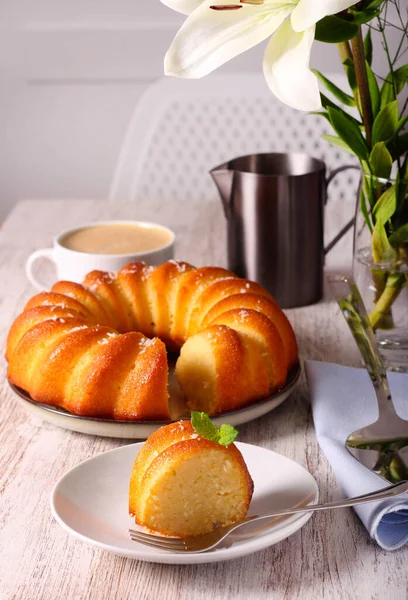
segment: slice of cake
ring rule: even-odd
[[[210,532],[215,528],[231,524],[245,517],[253,494],[253,482],[240,452],[232,442],[238,432],[229,426],[222,426],[219,431],[204,413],[193,413],[192,419],[195,429],[189,421],[181,421],[162,427],[148,438],[135,460],[130,481],[129,511],[138,524],[165,535],[171,536],[186,537]]]

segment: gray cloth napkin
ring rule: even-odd
[[[347,437],[353,431],[376,420],[378,416],[378,410],[373,388],[366,370],[322,362],[306,361],[305,368],[311,399],[313,416],[317,439],[347,497],[360,495],[391,485],[366,468],[350,455],[343,445]],[[372,537],[386,550],[394,550],[408,544],[408,496],[405,494],[396,498],[355,507],[356,512]],[[408,374],[390,373],[389,380],[395,408],[402,418],[408,419]]]

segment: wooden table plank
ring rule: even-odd
[[[317,514],[296,534],[273,547],[244,558],[225,563],[191,566],[149,564],[115,556],[73,539],[53,520],[49,507],[49,495],[54,484],[67,469],[96,454],[123,445],[127,441],[76,434],[54,427],[28,415],[17,403],[6,384],[6,365],[4,359],[0,364],[1,419],[0,424],[1,529],[0,556],[0,599],[27,600],[105,599],[116,600],[155,598],[172,600],[243,599],[294,600],[381,599],[387,596],[395,600],[406,600],[408,581],[406,565],[408,549],[387,554],[372,542],[353,510],[340,510]],[[34,291],[26,280],[24,266],[28,254],[35,249],[49,245],[53,235],[64,229],[98,219],[121,218],[154,220],[174,229],[178,235],[176,257],[196,265],[213,264],[225,265],[225,222],[219,203],[175,205],[111,205],[102,201],[34,201],[19,203],[0,231],[0,334],[3,345],[9,326]],[[297,390],[283,405],[264,417],[240,427],[240,440],[275,450],[305,466],[317,480],[323,501],[342,496],[333,474],[315,439],[305,378]],[[357,351],[336,305],[327,299],[316,305],[287,311],[298,337],[303,357],[355,365],[359,364]],[[50,277],[50,270],[44,266],[41,274]]]

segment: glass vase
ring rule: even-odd
[[[398,203],[399,209],[385,225],[386,239],[374,229],[377,219],[378,201],[386,191],[392,192],[391,188],[396,186],[396,180],[380,178],[362,173],[357,202],[354,236],[353,273],[367,309],[386,368],[393,371],[408,372],[408,244],[392,237],[392,232],[404,225],[408,203],[405,186],[398,191],[403,194],[403,203],[400,194]],[[387,239],[391,242],[388,246]],[[391,193],[389,197],[393,201]]]

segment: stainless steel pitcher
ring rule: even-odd
[[[228,268],[240,276],[258,282],[266,288],[284,309],[315,303],[323,296],[323,274],[324,256],[354,223],[352,218],[325,249],[323,241],[323,216],[327,195],[327,186],[337,173],[348,168],[359,169],[354,165],[337,168],[326,180],[326,166],[322,161],[302,153],[272,153],[250,155],[237,158],[221,165],[210,171],[221,196],[227,221],[228,233]]]

